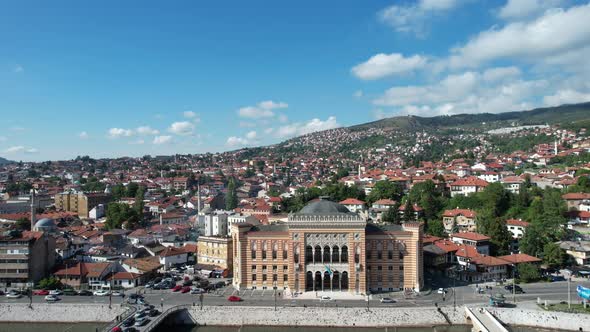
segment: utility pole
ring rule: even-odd
[[[457,267],[455,267],[455,271],[453,281],[453,302],[454,312],[456,312],[456,287],[457,271]]]
[[[274,310],[277,311],[277,293],[275,288],[274,293]]]

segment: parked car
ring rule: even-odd
[[[50,290],[49,293],[49,295],[56,295],[54,296],[62,295],[63,293],[62,291],[55,289],[54,290]]]
[[[193,287],[192,286],[190,293],[193,294],[201,294],[205,293],[205,290],[201,288]]]
[[[320,302],[327,302],[332,301],[332,298],[329,296],[321,296],[320,298]]]
[[[135,320],[134,326],[140,327],[141,326],[145,325],[148,321],[147,317],[143,316]]]
[[[63,295],[72,296],[78,295],[77,294],[77,292],[72,288],[67,288],[63,290]]]
[[[444,288],[439,288],[437,291],[438,294],[446,294],[447,292],[448,291]]]
[[[233,295],[228,297],[228,301],[233,302],[241,302],[242,300],[242,298],[238,296],[233,296]]]
[[[160,312],[156,309],[151,309],[148,313],[148,314],[150,317],[154,317],[160,314]]]
[[[141,311],[137,311],[134,315],[134,318],[137,320],[141,318],[146,316],[146,312],[143,311],[143,310],[139,310]]]
[[[55,302],[61,300],[55,295],[48,295],[46,296],[45,297],[45,301],[50,302]]]
[[[117,296],[124,297],[124,293],[120,291],[113,291],[112,294],[112,296]]]
[[[110,295],[110,292],[107,290],[97,290],[93,292],[93,295],[96,296],[106,296]]]
[[[551,282],[566,281],[566,279],[562,276],[551,276]]]
[[[191,290],[190,286],[185,286],[179,291],[184,294],[185,293],[191,292],[189,291]]]
[[[94,294],[91,291],[87,290],[80,290],[79,292],[78,290],[78,295],[81,296],[90,296]]]
[[[135,319],[132,317],[131,317],[127,319],[122,323],[123,328],[124,327],[128,327],[132,326],[135,322]]]
[[[505,290],[506,290],[512,293],[512,292],[517,293],[524,293],[523,289],[519,286],[518,285],[514,285],[514,291],[513,289],[513,285],[507,285],[506,287],[505,285]]]
[[[7,298],[12,299],[17,299],[23,296],[18,291],[10,290],[6,295]]]
[[[49,291],[45,290],[36,290],[32,293],[33,295],[44,296],[49,295]]]
[[[388,297],[383,297],[385,298],[381,298],[380,301],[382,303],[393,303],[397,302],[393,299]]]
[[[177,285],[172,288],[172,292],[177,292],[181,290],[182,288],[182,286],[181,285]]]

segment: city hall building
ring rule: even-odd
[[[284,289],[293,292],[320,292],[331,291],[364,294],[369,290],[373,292],[408,289],[419,290],[423,286],[422,253],[421,244],[424,227],[419,223],[407,223],[403,225],[381,225],[368,223],[360,215],[350,212],[345,206],[323,199],[309,203],[298,213],[290,214],[286,223],[266,225],[234,224],[232,231],[234,268],[233,275],[233,284],[236,289]]]

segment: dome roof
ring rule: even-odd
[[[52,219],[48,218],[45,218],[41,219],[36,222],[34,227],[36,228],[40,228],[55,227],[55,221]]]
[[[308,204],[302,209],[300,210],[299,214],[312,215],[319,215],[348,214],[352,213],[346,207],[338,203],[323,199],[318,200]]]

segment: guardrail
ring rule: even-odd
[[[107,326],[102,329],[103,332],[110,332],[112,329],[125,320],[135,313],[137,309],[135,306],[132,306],[125,303],[123,303],[120,305],[127,307],[123,314],[119,315],[122,318],[118,320],[117,318],[116,318],[110,322]]]
[[[149,332],[153,330],[167,317],[172,314],[181,310],[188,309],[192,307],[192,304],[182,304],[184,305],[180,305],[172,307],[166,310],[154,319],[149,322],[143,329],[144,332]]]

